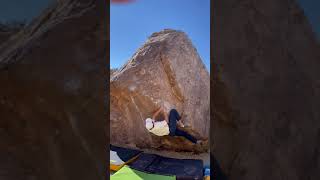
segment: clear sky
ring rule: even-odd
[[[40,14],[42,10],[43,10],[50,5],[48,4],[51,3],[55,0],[0,0],[0,22],[17,21],[25,21],[30,22],[32,19]]]
[[[130,59],[136,50],[143,45],[143,44],[152,33],[157,32],[163,29],[167,28],[184,31],[188,36],[197,50],[202,60],[209,71],[210,67],[210,0],[136,0],[132,3],[126,4],[111,4],[110,33],[110,64],[111,68],[116,68],[121,66]]]
[[[319,41],[320,37],[320,1],[318,0],[298,0],[299,5],[301,6],[304,11],[304,12],[313,28],[313,30],[316,34],[318,38]]]
[[[127,5],[121,5],[115,4],[111,5],[111,47],[110,51],[111,55],[111,67],[118,67],[125,63],[152,33],[165,28],[172,28],[182,30],[186,32],[192,40],[207,68],[209,68],[209,25],[210,15],[209,0],[135,0],[135,2]],[[30,21],[39,14],[54,0],[0,0],[0,22],[5,22],[15,20],[19,21],[23,20]],[[297,0],[303,9],[319,39],[320,39],[320,0]]]

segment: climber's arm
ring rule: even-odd
[[[164,118],[164,119],[168,124],[169,122],[168,117],[168,113],[164,111],[162,111]]]
[[[184,113],[183,111],[180,116],[180,118],[177,122],[181,127],[185,127],[183,122],[184,120],[185,119],[181,117],[185,116],[183,115]]]
[[[162,111],[162,107],[161,107],[153,114],[152,119],[155,120],[156,116]]]
[[[185,127],[185,126],[181,120],[177,122],[181,127]]]

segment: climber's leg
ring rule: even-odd
[[[174,136],[177,128],[177,121],[181,119],[181,118],[178,113],[175,109],[171,109],[173,110],[170,110],[169,117],[169,127],[170,135],[173,136]]]
[[[197,143],[197,139],[188,133],[177,128],[175,132],[175,135],[178,136],[182,136],[189,140],[195,144]]]
[[[181,117],[177,111],[176,109],[171,109],[170,112],[169,117],[175,118],[178,122],[181,118]]]

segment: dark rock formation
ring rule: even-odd
[[[142,148],[158,148],[174,150],[199,151],[204,151],[206,148],[193,145],[193,144],[184,138],[172,137],[158,137],[148,132],[145,127],[145,119],[152,116],[153,111],[158,107],[162,105],[166,107],[168,112],[172,108],[176,108],[180,113],[184,111],[184,122],[195,136],[204,138],[208,137],[210,120],[209,103],[209,74],[196,51],[191,42],[183,32],[172,30],[164,30],[153,34],[147,41],[122,68],[115,72],[111,78],[110,91],[110,108],[111,106],[110,119],[111,143]]]
[[[104,179],[105,169],[105,148],[106,144],[105,133],[106,121],[104,117],[104,95],[106,77],[104,73],[106,66],[106,13],[104,1],[85,1],[66,0],[57,2],[36,19],[28,26],[17,33],[1,45],[0,52],[0,132],[0,180],[16,180],[21,179],[34,180]]]
[[[22,29],[22,27],[10,27],[10,26],[6,24],[1,24],[0,22],[0,46],[6,42],[10,37]]]
[[[320,49],[310,25],[295,1],[291,0],[277,0],[261,1],[247,0],[243,1],[230,0],[217,2],[213,6],[215,31],[214,36],[216,43],[213,47],[213,62],[218,65],[214,75],[215,79],[212,90],[214,107],[212,111],[214,115],[212,132],[213,136],[213,153],[231,180],[270,179],[288,179],[292,180],[309,179],[318,179],[320,175],[320,120],[319,108],[320,104]]]

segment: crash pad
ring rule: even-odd
[[[174,175],[179,180],[198,180],[203,179],[203,161],[201,160],[189,159],[179,159],[164,157],[159,155],[144,153],[143,153],[139,155],[139,156],[136,160],[128,165],[133,169],[138,170],[144,172],[157,174],[164,175]]]
[[[118,156],[117,152],[113,151],[110,151],[110,163],[114,164],[115,165],[120,165],[126,163]]]
[[[133,161],[137,158],[137,157],[142,151],[131,149],[121,147],[113,146],[115,145],[110,145],[110,170],[114,171],[118,171],[121,167]]]
[[[110,180],[173,180],[177,179],[173,176],[168,176],[153,174],[143,172],[136,170],[133,169],[126,165],[114,174],[110,176]]]

